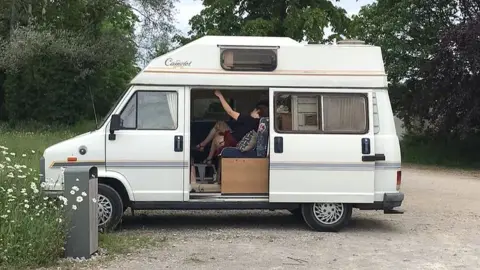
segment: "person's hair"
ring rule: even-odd
[[[217,132],[223,133],[228,130],[229,132],[230,128],[226,123],[227,122],[222,121],[218,121],[215,125],[214,127]]]
[[[256,104],[258,105],[254,108],[259,111],[258,112],[258,113],[260,117],[268,117],[269,115],[269,113],[268,106],[267,106],[263,104]]]

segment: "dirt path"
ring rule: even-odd
[[[316,233],[311,231],[301,222],[296,220],[286,211],[238,211],[186,212],[158,211],[146,217],[127,217],[125,224],[127,230],[138,230],[143,234],[150,234],[155,237],[168,239],[158,248],[128,255],[93,269],[257,269],[480,269],[480,180],[478,175],[441,170],[428,170],[416,168],[408,168],[403,171],[403,191],[407,195],[403,208],[407,212],[403,215],[385,215],[381,212],[354,211],[352,224],[345,230],[340,233]]]

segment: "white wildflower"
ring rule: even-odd
[[[33,181],[32,183],[31,181],[30,188],[33,190],[37,189],[36,185]]]
[[[79,178],[76,178],[77,183],[79,180]]]
[[[7,188],[7,193],[12,193],[13,191],[13,189],[9,188],[8,190]]]
[[[12,210],[7,210],[7,213],[10,213],[11,211]]]
[[[79,203],[83,201],[83,198],[80,196],[79,195],[76,199],[77,202]]]
[[[23,179],[27,177],[24,175],[18,175],[20,176],[16,176],[21,179]]]
[[[7,150],[8,150],[8,148],[4,146],[0,145],[0,149]]]
[[[35,151],[33,150],[30,151],[33,153],[35,153]]]
[[[72,208],[73,210],[77,210],[77,206],[76,205],[72,205]]]
[[[92,202],[95,203],[97,202],[96,198],[92,198]]]
[[[7,162],[11,162],[11,159],[9,157],[5,157],[5,159]]]
[[[22,154],[22,157],[26,157],[26,154]]]
[[[12,178],[14,178],[14,175],[11,171],[8,175],[7,173],[7,177]]]
[[[68,199],[63,196],[61,196],[57,197],[62,201],[64,205],[67,205]]]
[[[9,215],[2,215],[1,218],[6,219],[8,216]]]
[[[28,208],[27,209],[31,207],[27,204],[23,205],[26,207],[24,208]]]
[[[62,223],[63,220],[60,218],[59,218],[56,220],[60,223]]]
[[[26,189],[24,188],[22,188],[21,193],[24,195],[26,195]]]
[[[82,192],[81,194],[83,197],[87,196],[86,192]]]
[[[77,186],[73,186],[72,189],[72,190],[79,191],[79,188]]]
[[[15,156],[16,154],[12,152],[10,154],[11,156]]]
[[[71,195],[74,195],[75,193],[74,189],[73,191],[72,189],[70,192]]]
[[[4,165],[0,163],[0,169],[2,169],[6,167]]]

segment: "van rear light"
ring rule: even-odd
[[[401,181],[401,171],[397,171],[396,187],[397,192],[399,189],[400,191]]]

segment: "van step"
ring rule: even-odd
[[[400,209],[384,209],[384,214],[404,214],[405,211]]]

